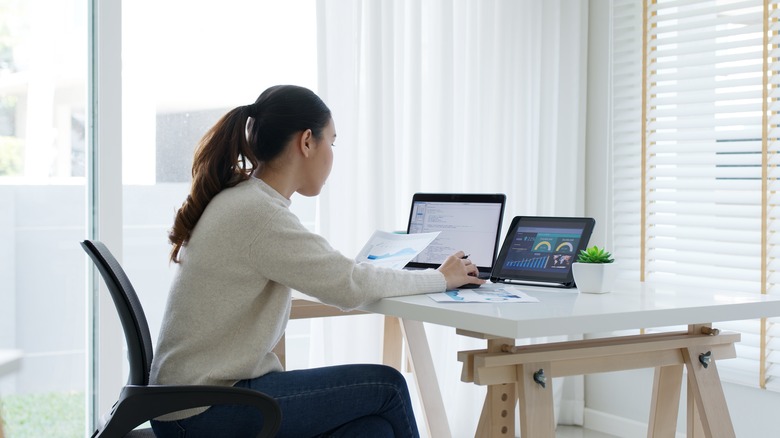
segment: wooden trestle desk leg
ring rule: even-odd
[[[513,383],[503,383],[505,384],[488,385],[487,393],[475,436],[480,437],[513,437],[515,430],[515,408],[518,398],[517,386]],[[487,353],[498,353],[502,351],[502,346],[507,345],[514,346],[515,341],[511,339],[499,338],[495,339],[487,339]]]
[[[285,334],[282,335],[277,345],[273,348],[272,352],[276,354],[280,362],[282,367],[286,370],[286,345]]]
[[[650,417],[648,427],[648,438],[675,437],[683,373],[683,365],[670,365],[655,368],[652,396]]]
[[[552,380],[549,376],[551,368],[549,362],[521,363],[515,367],[516,373],[516,383],[507,383],[488,385],[487,394],[475,436],[479,438],[484,437],[514,437],[515,427],[515,408],[519,399],[520,410],[520,431],[522,437],[555,437],[554,411],[552,396]],[[514,346],[514,339],[489,339],[487,353],[500,353],[503,346]],[[544,374],[548,376],[540,379],[545,383],[540,383],[534,376]]]
[[[403,341],[405,337],[409,350],[407,364],[414,376],[425,415],[426,426],[431,437],[451,437],[451,434],[435,372],[432,359],[423,324],[415,321],[405,321],[395,317],[385,316],[384,324],[383,363],[403,373]]]
[[[399,317],[384,316],[384,323],[383,350],[383,364],[390,366],[403,373],[402,365],[403,337]]]
[[[431,437],[440,438],[448,438],[453,437],[447,419],[447,414],[444,409],[444,405],[439,388],[439,382],[436,376],[436,371],[433,366],[433,360],[424,327],[422,322],[398,319],[403,337],[409,349],[409,360],[420,397],[425,415],[425,422],[428,427],[428,432]],[[385,347],[385,353],[392,352],[392,348]],[[385,320],[385,329],[389,328]],[[384,357],[387,364],[388,357]],[[396,363],[400,365],[400,359]]]
[[[712,355],[709,361],[702,361],[702,356],[711,354],[710,348],[704,345],[696,345],[681,349],[683,359],[688,373],[687,428],[689,438],[697,438],[701,437],[712,438],[733,438],[735,434],[716,364],[717,355]],[[713,332],[711,324],[693,324],[688,327],[688,333],[695,334]]]
[[[704,437],[711,438],[730,438],[735,437],[733,425],[731,421],[716,364],[713,359],[706,368],[699,360],[700,355],[708,353],[708,349],[705,345],[682,349],[683,356],[688,372],[688,383],[693,397],[687,403],[695,403],[700,418],[699,422],[703,429]],[[696,422],[695,418],[690,421]]]
[[[550,376],[550,362],[538,362],[536,363],[528,363],[517,366],[518,393],[520,408],[520,423],[521,437],[555,437],[554,407],[552,393],[552,377],[547,377],[544,386],[535,380],[535,374],[541,370],[546,372]]]
[[[423,322],[402,319],[400,320],[402,332],[409,348],[409,355],[413,373],[419,392],[425,414],[425,418],[430,436],[434,438],[448,438],[452,436],[444,407],[443,401],[437,379],[430,350],[425,332]]]
[[[700,438],[705,437],[704,431],[698,409],[696,406],[695,399],[691,383],[688,383],[687,388],[687,431],[686,438]],[[689,374],[688,379],[693,378]]]

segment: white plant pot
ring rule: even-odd
[[[611,292],[613,283],[617,275],[617,268],[616,263],[606,263],[602,264],[596,263],[584,263],[576,262],[572,264],[574,280],[579,291],[583,293],[604,293]]]

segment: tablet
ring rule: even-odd
[[[587,247],[595,222],[594,218],[580,217],[561,217],[517,216],[512,221],[491,274],[491,281],[509,283],[526,283],[546,286],[575,287],[571,267],[579,252]]]

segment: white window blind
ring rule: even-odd
[[[640,2],[615,0],[613,4],[612,125],[615,255],[630,262],[624,275],[638,276],[649,282],[669,283],[756,293],[778,293],[777,261],[780,224],[777,219],[778,144],[780,61],[777,0],[661,0]],[[737,347],[738,358],[718,363],[723,379],[780,390],[780,356],[779,326],[771,319],[716,324],[719,328],[739,331],[744,335]],[[638,119],[632,108],[642,109]]]
[[[614,0],[611,21],[612,60],[611,71],[611,157],[613,166],[612,205],[612,252],[620,262],[621,277],[635,279],[640,279],[640,247],[641,225],[642,155],[641,138],[642,102],[642,24],[643,12],[642,3],[635,0]]]

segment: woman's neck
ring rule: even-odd
[[[253,174],[253,176],[261,180],[271,187],[287,199],[291,199],[292,194],[296,191],[294,182],[290,176],[293,175],[293,172],[285,172],[267,165],[261,165]]]

